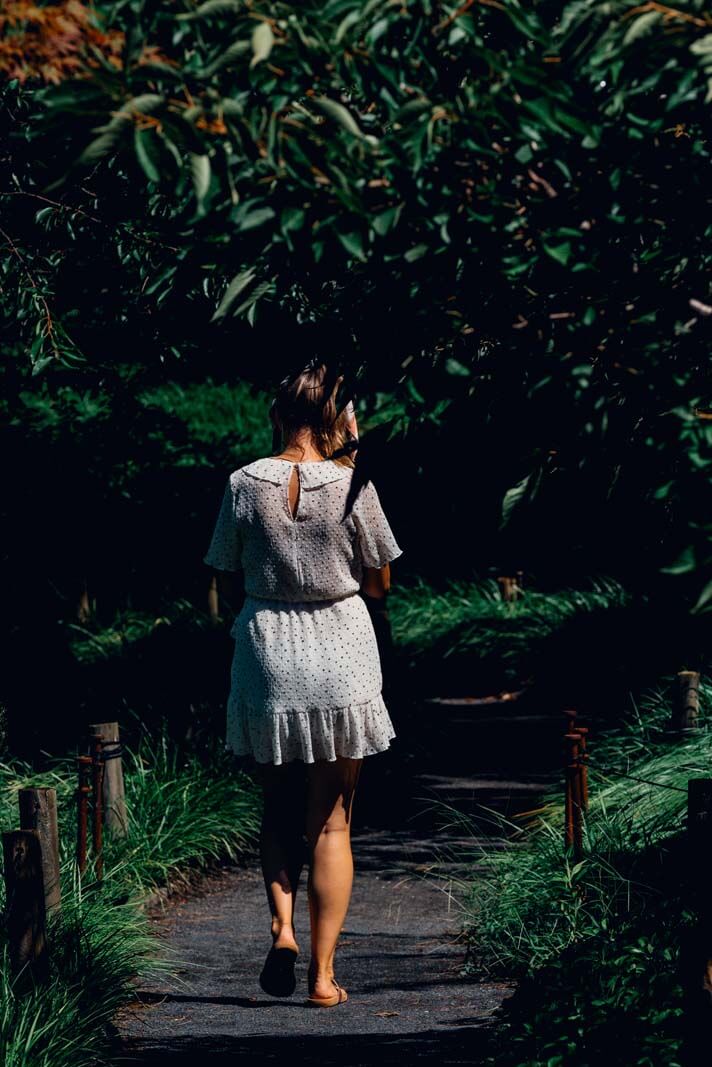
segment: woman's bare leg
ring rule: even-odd
[[[336,946],[349,906],[353,877],[353,863],[350,838],[352,801],[363,760],[340,757],[335,761],[318,761],[308,767],[306,833],[310,854],[308,889],[311,926],[311,959],[309,969],[309,989],[318,996],[333,995],[334,957]]]
[[[297,948],[294,929],[294,904],[304,859],[305,768],[303,763],[297,761],[282,765],[258,764],[263,793],[263,812],[260,836],[260,855],[266,891],[272,918],[271,928],[275,946],[279,948]]]

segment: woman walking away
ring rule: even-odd
[[[244,601],[231,630],[235,643],[227,711],[227,750],[254,758],[263,789],[264,803],[260,843],[261,862],[270,910],[272,943],[259,979],[263,990],[274,996],[289,996],[296,988],[294,965],[299,951],[294,924],[295,898],[307,847],[309,867],[307,886],[311,933],[311,957],[308,969],[308,1005],[330,1007],[346,1001],[348,995],[335,979],[334,954],[350,901],[353,873],[350,837],[352,804],[363,758],[387,749],[395,733],[383,696],[381,661],[371,611],[384,604],[390,585],[389,562],[402,555],[371,480],[356,490],[358,473],[349,452],[358,442],[352,403],[336,403],[344,378],[316,359],[295,376],[283,380],[272,403],[273,453],[233,471],[228,481],[205,563],[219,571],[218,591],[231,595],[230,572],[244,581]]]

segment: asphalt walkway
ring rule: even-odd
[[[429,704],[401,724],[401,749],[365,761],[354,813],[355,882],[351,905],[337,954],[337,977],[349,993],[349,1002],[328,1010],[305,1007],[308,925],[304,886],[298,895],[296,932],[303,951],[297,966],[298,988],[291,999],[274,999],[263,993],[256,981],[270,942],[267,905],[258,869],[227,869],[206,879],[188,897],[172,897],[165,911],[154,910],[151,921],[172,968],[170,976],[137,984],[135,999],[114,1019],[120,1046],[117,1063],[174,1067],[200,1062],[214,1067],[235,1063],[240,1055],[247,1064],[352,1065],[429,1063],[474,1065],[481,1061],[492,1014],[512,990],[508,984],[462,977],[466,948],[460,936],[462,916],[457,887],[464,876],[471,876],[479,845],[498,848],[497,830],[489,825],[467,830],[453,813],[480,811],[482,804],[510,815],[533,805],[541,786],[556,770],[539,762],[533,770],[531,737],[542,737],[541,717],[528,713],[516,715],[518,736],[529,750],[529,766],[501,766],[499,732],[511,731],[514,706],[506,702],[483,705]],[[543,753],[552,752],[545,723]],[[464,754],[458,735],[469,739]]]

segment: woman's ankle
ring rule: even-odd
[[[320,965],[312,958],[309,963],[308,968],[308,978],[311,983],[330,983],[333,978],[335,973],[333,963]]]
[[[281,941],[292,942],[296,942],[295,934],[293,924],[280,920],[279,918],[273,917],[271,924],[271,929],[272,937],[274,942]]]

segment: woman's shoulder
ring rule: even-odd
[[[236,487],[241,484],[260,482],[268,482],[281,486],[285,484],[291,475],[293,462],[274,456],[264,456],[256,459],[235,469],[230,476],[232,484]],[[353,467],[338,463],[333,460],[324,460],[299,463],[301,479],[306,488],[318,488],[323,485],[351,477],[353,473]]]
[[[272,482],[280,485],[289,472],[289,465],[271,456],[266,456],[255,459],[235,469],[230,476],[233,485],[246,484],[255,480]]]

